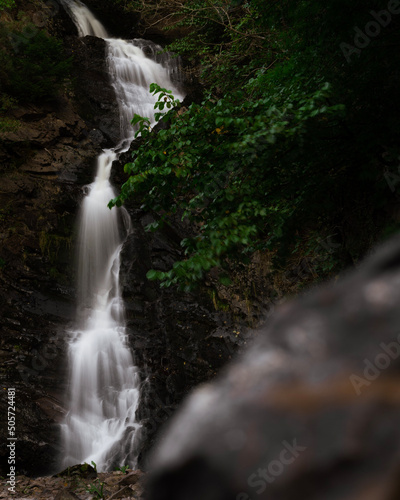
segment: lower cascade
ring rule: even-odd
[[[176,59],[157,56],[162,61],[158,62],[147,57],[143,51],[144,47],[155,55],[161,48],[142,40],[127,41],[108,37],[106,30],[80,0],[61,0],[76,24],[80,36],[94,35],[105,39],[107,46],[107,63],[120,114],[120,143],[111,150],[105,150],[98,158],[96,176],[93,183],[89,185],[81,207],[78,241],[78,310],[76,327],[69,332],[68,360],[69,366],[69,387],[67,397],[68,413],[62,426],[63,462],[64,467],[80,463],[95,463],[99,471],[105,471],[117,466],[127,465],[133,469],[136,465],[141,427],[135,416],[140,396],[140,381],[127,340],[127,334],[124,319],[124,307],[119,284],[120,254],[124,241],[130,230],[129,214],[123,209],[109,209],[107,203],[116,196],[109,179],[112,165],[119,152],[127,150],[134,137],[134,131],[130,121],[135,113],[148,117],[154,123],[154,109],[155,97],[149,93],[149,85],[154,82],[171,89],[178,99],[183,96],[170,80],[178,68]]]
[[[120,214],[116,211],[108,209],[107,203],[115,194],[109,180],[111,164],[116,155],[111,151],[105,151],[98,159],[98,168],[95,180],[89,187],[81,209],[78,243],[78,290],[79,308],[78,327],[71,332],[68,357],[70,374],[69,403],[69,412],[63,427],[63,436],[65,448],[64,465],[94,461],[100,470],[106,470],[115,465],[129,464],[133,466],[140,425],[134,420],[139,398],[139,379],[126,338],[124,323],[124,309],[119,286],[119,256],[122,244]],[[119,442],[125,443],[122,450]],[[128,225],[129,219],[125,218]]]

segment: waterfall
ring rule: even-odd
[[[124,209],[108,209],[107,204],[116,195],[109,180],[112,164],[120,152],[127,150],[134,137],[134,131],[130,121],[135,113],[148,117],[154,124],[154,108],[155,98],[149,92],[149,85],[154,82],[173,90],[175,97],[183,98],[171,81],[171,74],[177,71],[177,63],[175,59],[155,61],[145,56],[144,48],[149,47],[150,52],[158,52],[162,49],[142,40],[127,41],[108,37],[106,30],[85,5],[79,0],[61,0],[76,25],[80,36],[93,35],[105,39],[107,46],[107,61],[111,83],[114,88],[120,115],[120,142],[111,150],[104,150],[97,160],[97,172],[93,183],[89,185],[80,211],[78,243],[78,316],[76,328],[69,332],[68,360],[69,366],[68,414],[62,426],[62,435],[64,448],[63,465],[67,466],[79,463],[95,461],[99,471],[104,471],[116,466],[128,465],[135,468],[140,434],[140,425],[135,416],[139,400],[139,377],[127,340],[127,334],[124,319],[124,307],[119,285],[120,253],[124,239],[129,232],[130,218]]]
[[[98,21],[90,10],[79,0],[61,0],[62,3],[77,27],[79,36],[93,35],[102,38],[107,38],[108,36],[107,32],[103,25]]]

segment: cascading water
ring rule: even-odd
[[[142,50],[143,40],[129,41],[109,38],[105,29],[80,0],[61,0],[77,26],[80,36],[92,35],[104,38],[107,45],[107,60],[111,82],[114,87],[120,114],[121,142],[112,150],[106,150],[99,156],[95,180],[88,188],[81,208],[78,244],[78,326],[71,334],[68,353],[70,378],[68,399],[69,403],[69,412],[62,427],[64,449],[63,466],[94,461],[99,470],[107,470],[116,465],[135,466],[140,425],[134,417],[139,401],[139,377],[128,345],[124,319],[124,308],[119,287],[120,250],[123,244],[123,234],[129,231],[129,217],[126,211],[109,210],[107,204],[115,195],[109,180],[112,164],[119,152],[126,151],[134,137],[134,131],[130,121],[135,113],[148,117],[154,124],[154,107],[155,99],[149,92],[149,85],[154,82],[171,89],[176,97],[183,98],[171,81],[171,72],[177,70],[177,61],[172,58],[169,64],[160,64],[148,58]]]
[[[74,22],[78,30],[79,36],[93,35],[102,38],[107,38],[108,34],[103,25],[98,21],[90,10],[86,6],[86,5],[79,0],[61,0],[61,2],[64,6]]]

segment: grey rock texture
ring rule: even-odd
[[[154,452],[151,478],[148,484],[146,500],[233,500],[266,499],[270,500],[297,499],[393,500],[399,498],[400,432],[400,239],[399,235],[374,254],[358,269],[337,283],[319,287],[282,307],[265,325],[253,346],[212,383],[203,386],[191,395],[165,432]]]

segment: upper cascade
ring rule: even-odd
[[[155,122],[155,111],[154,106],[157,98],[149,92],[150,83],[156,83],[171,90],[176,99],[182,100],[184,95],[180,89],[181,77],[179,59],[171,54],[163,51],[162,47],[150,41],[141,39],[127,40],[110,37],[102,24],[95,17],[88,7],[79,0],[61,0],[67,11],[77,27],[80,36],[92,35],[104,39],[106,43],[107,59],[107,65],[111,84],[115,92],[120,118],[120,142],[115,146],[114,151],[120,153],[128,149],[135,135],[135,129],[130,122],[136,113],[149,119],[152,126]]]
[[[105,28],[88,8],[88,7],[79,0],[60,0],[73,19],[81,37],[89,35],[95,36],[101,38],[108,38],[108,34]]]
[[[127,149],[134,138],[135,131],[130,122],[136,113],[149,119],[151,124],[155,123],[154,112],[154,106],[156,99],[149,91],[150,84],[155,82],[172,90],[174,96],[180,100],[183,96],[170,79],[179,74],[179,65],[176,59],[165,53],[163,64],[147,57],[143,49],[143,40],[126,41],[121,39],[107,39],[108,55],[107,59],[111,82],[115,92],[119,109],[121,143],[116,149],[121,150]],[[146,48],[157,49],[160,53],[163,48],[147,41]]]

